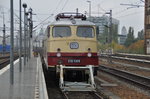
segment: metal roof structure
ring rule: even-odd
[[[61,13],[56,16],[56,21],[55,21],[50,25],[80,25],[84,26],[91,25],[89,26],[93,25],[91,26],[96,25],[94,23],[87,21],[86,20],[86,16],[80,13],[72,13],[68,12],[70,13]]]
[[[80,25],[84,26],[91,25],[89,26],[93,25],[92,26],[96,24],[93,23],[85,20],[73,19],[75,20],[65,19],[61,19],[61,20],[53,22],[51,25]]]

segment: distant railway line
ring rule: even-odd
[[[119,53],[115,53],[113,56],[123,57],[132,58],[144,60],[150,60],[150,55],[145,55],[137,54],[133,54]]]
[[[134,53],[132,57],[132,54],[114,54],[110,55],[106,54],[101,54],[100,56],[101,58],[112,59],[110,60],[114,59],[126,61],[136,62],[141,63],[150,64],[150,56],[146,55],[136,55]]]
[[[101,65],[100,64],[99,70],[112,75],[120,78],[135,85],[136,86],[140,87],[141,88],[145,88],[143,89],[149,91],[150,89],[150,85],[149,81],[150,83],[150,78],[149,78],[135,74],[125,71],[117,69],[112,68],[107,66]]]
[[[0,59],[0,69],[2,69],[5,65],[9,64],[9,61],[11,60],[7,59],[2,59],[4,60]]]
[[[8,55],[4,56],[1,56],[0,59],[0,69],[4,68],[4,67],[10,63],[10,56]],[[19,56],[15,54],[14,60],[15,58],[15,61],[18,57]]]

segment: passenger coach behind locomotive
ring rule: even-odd
[[[56,21],[52,23],[52,24],[48,26],[46,31],[47,35],[47,39],[45,43],[45,52],[46,50],[45,56],[45,60],[47,64],[49,70],[52,71],[58,72],[60,71],[60,67],[58,66],[73,67],[79,67],[92,66],[95,76],[97,72],[98,61],[97,50],[96,27],[95,26],[92,22],[86,21],[86,16],[82,14],[78,13],[61,13],[56,16]],[[78,69],[72,68],[71,70],[67,72],[67,69],[64,75],[68,75],[67,77],[65,76],[64,79],[69,78],[74,78],[70,81],[83,81],[79,78],[82,78],[83,75],[82,74],[83,71]],[[85,77],[87,76],[83,77],[83,78],[87,78]]]

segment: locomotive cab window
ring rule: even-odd
[[[57,26],[53,27],[53,37],[67,37],[71,36],[71,31],[70,27],[66,26]]]
[[[48,39],[50,36],[50,27],[47,27],[46,31]]]
[[[87,26],[88,27],[79,26],[77,29],[77,36],[79,37],[92,38],[94,37],[94,31],[93,27]]]

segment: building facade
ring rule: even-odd
[[[150,54],[150,0],[145,0],[145,54]]]
[[[127,35],[125,35],[119,34],[118,37],[118,43],[122,45],[124,45],[125,41],[126,41]]]
[[[122,33],[118,35],[118,43],[122,45],[124,45],[125,42],[127,38],[127,31],[125,27],[126,26],[123,26],[121,32]]]
[[[104,15],[100,17],[91,17],[86,19],[94,23],[97,27],[98,33],[98,37],[99,35],[101,40],[100,41],[104,42],[102,43],[107,42],[107,41],[109,37],[109,35],[110,31],[109,33],[110,23],[110,17],[105,15]],[[113,40],[116,39],[116,42],[118,40],[117,35],[118,37],[119,20],[112,18],[112,25],[113,23],[112,28],[112,36]]]

